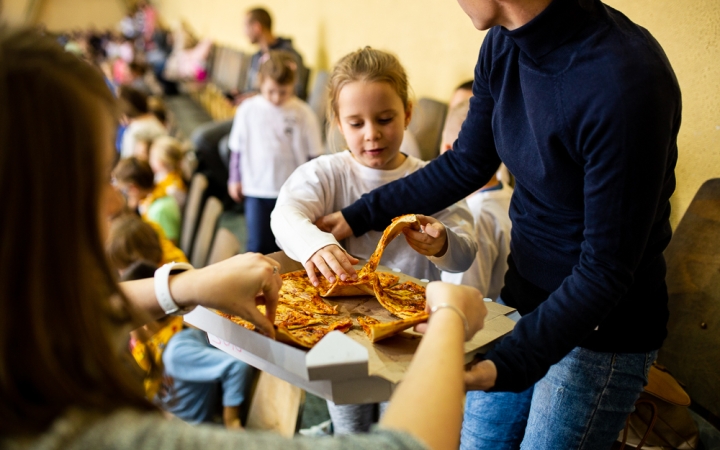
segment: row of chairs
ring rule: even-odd
[[[180,239],[180,247],[187,256],[193,266],[198,268],[224,260],[240,252],[241,244],[232,232],[224,228],[219,228],[218,223],[223,211],[223,206],[220,200],[215,197],[205,195],[208,184],[207,176],[197,172],[192,178],[189,188],[187,200],[184,213]]]

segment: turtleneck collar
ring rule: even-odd
[[[547,8],[526,24],[514,30],[501,29],[502,34],[511,38],[526,55],[536,62],[540,59],[560,46],[579,30],[590,16],[591,12],[581,6],[580,1],[589,5],[589,9],[596,9],[600,6],[599,1],[575,0],[554,0]]]

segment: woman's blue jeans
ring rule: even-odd
[[[649,368],[657,356],[657,351],[636,354],[596,352],[577,347],[550,369],[546,376],[532,387],[521,393],[470,391],[467,395],[461,441],[461,450],[477,449],[508,450],[513,449],[542,450],[609,449],[624,426],[626,418],[634,409],[634,404],[646,384]]]

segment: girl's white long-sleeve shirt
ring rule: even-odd
[[[339,243],[331,233],[323,232],[313,224],[317,219],[352,204],[363,194],[385,184],[408,175],[423,167],[427,163],[409,155],[401,166],[392,170],[380,170],[367,167],[357,162],[349,150],[331,155],[323,155],[297,168],[281,188],[275,208],[271,216],[271,227],[279,246],[294,260],[304,263],[318,250],[328,245],[337,244],[356,258],[367,259],[375,249],[382,235],[381,231],[371,231],[359,237],[352,236]],[[384,251],[381,264],[415,277],[439,281],[441,271],[460,272],[467,270],[473,263],[478,246],[473,237],[473,218],[465,200],[432,215],[446,226],[448,239],[448,249],[442,257],[426,257],[413,250],[402,235],[393,240]]]

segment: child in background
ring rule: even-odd
[[[511,187],[499,180],[496,173],[488,183],[466,199],[474,218],[475,237],[478,243],[478,250],[476,258],[470,269],[463,273],[442,273],[442,280],[451,283],[468,285],[476,288],[487,297],[496,301],[504,284],[504,277],[508,267],[507,259],[510,252],[511,222],[509,215],[510,202],[513,191]],[[469,99],[467,97],[450,109],[443,129],[441,153],[451,150],[469,110]]]
[[[424,166],[425,162],[399,152],[405,130],[410,121],[412,110],[408,95],[408,83],[405,71],[396,57],[388,53],[367,47],[343,57],[333,71],[329,82],[330,124],[339,128],[350,150],[319,157],[299,167],[282,187],[270,224],[279,244],[290,257],[303,263],[311,279],[316,283],[315,267],[319,269],[332,283],[337,275],[344,279],[357,274],[344,272],[340,262],[358,263],[353,256],[369,258],[383,233],[374,230],[359,237],[351,237],[340,243],[333,236],[313,225],[317,219],[351,204],[362,195],[377,187],[408,175]],[[385,249],[381,263],[415,277],[439,281],[441,270],[464,271],[472,264],[477,248],[471,234],[472,215],[463,202],[439,212],[434,217],[418,216],[423,230],[405,232],[406,240],[396,239]],[[328,406],[336,434],[367,432],[377,418],[374,405],[335,405],[329,402]]]
[[[156,196],[154,192],[155,188],[154,174],[149,164],[134,157],[130,157],[119,161],[113,173],[117,185],[127,198],[128,206],[133,210],[137,209],[143,219],[154,222],[160,226],[165,236],[175,244],[180,236],[181,214],[179,207],[175,199],[171,195]]]
[[[188,262],[184,253],[165,237],[160,228],[155,224],[145,221],[133,213],[124,213],[114,218],[110,223],[106,251],[113,265],[121,274],[136,261],[142,260],[155,265],[160,266],[170,262]]]
[[[163,124],[150,109],[149,104],[148,96],[137,90],[127,85],[120,85],[118,95],[123,113],[127,120],[128,124],[124,132],[121,145],[121,158],[127,158],[133,156],[136,150],[139,135],[146,140],[155,138],[167,134],[167,130]]]
[[[238,203],[245,197],[245,214],[248,232],[247,251],[267,254],[278,250],[270,225],[270,214],[274,207],[281,187],[296,168],[322,152],[320,127],[313,111],[306,103],[294,96],[293,91],[296,63],[291,54],[279,51],[270,51],[266,61],[259,67],[260,94],[245,100],[238,109],[233,124],[228,143],[231,152],[228,191],[231,197]]]
[[[174,197],[181,211],[184,208],[187,191],[184,181],[181,174],[181,165],[185,152],[181,142],[179,140],[169,136],[161,136],[153,141],[150,146],[149,155],[149,164],[155,175],[155,188],[153,195],[158,198],[168,195]]]
[[[225,426],[229,428],[241,428],[241,408],[244,404],[254,376],[254,369],[243,362],[210,345],[204,332],[191,328],[184,328],[182,316],[167,316],[133,331],[131,342],[132,354],[142,369],[146,371],[145,386],[147,396],[165,410],[190,423],[212,422],[221,415]],[[127,214],[112,220],[106,247],[108,258],[119,271],[121,282],[153,277],[155,270],[167,260],[163,254],[158,237],[151,226],[132,214]],[[178,262],[187,262],[183,256]]]

